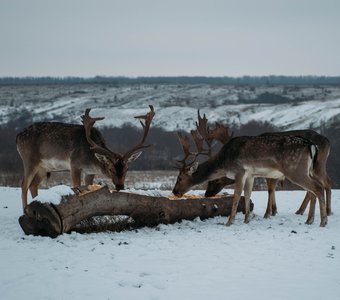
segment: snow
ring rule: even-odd
[[[111,232],[88,234],[65,234],[54,239],[43,237],[25,236],[18,223],[21,212],[20,188],[0,187],[0,299],[205,299],[250,299],[254,300],[275,299],[303,299],[316,300],[323,299],[332,300],[340,299],[340,266],[339,262],[340,238],[340,190],[333,190],[332,206],[334,213],[328,220],[328,225],[324,228],[319,227],[319,217],[317,213],[314,225],[304,225],[306,216],[298,216],[294,214],[304,196],[304,191],[277,191],[278,215],[267,220],[262,218],[266,206],[267,192],[253,192],[252,199],[255,205],[253,218],[249,224],[243,224],[243,214],[238,214],[234,226],[225,227],[226,217],[218,217],[203,221],[198,219],[174,224],[117,233]],[[56,199],[62,194],[68,194],[71,190],[64,185],[46,190],[40,190],[39,200]],[[163,193],[158,191],[150,191],[151,194]]]
[[[264,93],[270,93],[274,95],[283,95],[284,87],[280,86],[272,87],[257,87],[252,90],[248,87],[238,86],[213,86],[201,84],[203,85],[156,85],[122,86],[118,87],[97,85],[72,86],[8,87],[3,87],[0,91],[0,125],[16,119],[23,107],[32,114],[33,121],[47,120],[81,124],[80,116],[84,113],[84,108],[93,108],[92,112],[93,116],[102,116],[106,118],[97,123],[97,127],[107,126],[120,127],[127,123],[139,127],[139,122],[132,117],[145,114],[148,110],[148,104],[154,104],[156,115],[153,121],[153,125],[169,131],[186,130],[194,128],[197,117],[197,109],[206,114],[210,122],[218,121],[222,123],[240,125],[253,120],[269,122],[276,126],[287,130],[309,128],[318,128],[340,120],[340,87],[304,87],[292,89],[287,88],[285,97],[291,101],[273,104],[254,102],[257,97]]]

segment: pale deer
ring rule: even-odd
[[[318,154],[316,160],[313,165],[313,176],[317,178],[322,184],[326,193],[326,206],[327,216],[331,215],[331,180],[327,173],[326,168],[327,159],[330,152],[330,142],[326,137],[312,130],[294,130],[290,131],[269,133],[262,134],[262,136],[270,136],[274,135],[287,136],[295,136],[310,140],[313,143],[318,146]],[[265,218],[276,215],[277,211],[277,207],[275,197],[275,189],[278,181],[278,179],[266,179],[268,190],[268,202],[266,211],[264,217]],[[216,195],[219,192],[227,185],[234,183],[229,178],[223,177],[209,182],[207,188],[205,195],[209,197]],[[311,193],[307,192],[305,197],[300,207],[295,214],[303,214],[311,199],[314,204],[316,200],[312,200],[313,195]],[[315,209],[312,206],[311,209]]]
[[[126,174],[128,170],[128,164],[138,158],[141,153],[141,149],[151,146],[144,144],[153,118],[155,114],[153,106],[149,104],[150,110],[146,115],[134,117],[142,120],[143,132],[141,140],[134,146],[124,154],[115,153],[107,147],[104,139],[99,131],[93,127],[96,121],[104,119],[105,118],[93,118],[89,116],[90,109],[87,109],[82,117],[83,125],[59,123],[60,122],[41,122],[33,124],[25,129],[17,135],[16,141],[17,149],[23,161],[24,172],[24,176],[21,187],[22,191],[22,203],[24,211],[27,205],[27,193],[29,188],[33,199],[38,195],[38,187],[43,178],[52,171],[70,170],[73,187],[79,187],[81,184],[81,178],[82,172],[86,174],[85,180],[86,185],[92,184],[95,174],[101,174],[111,179],[117,191],[124,189],[124,183]]]
[[[231,225],[234,221],[238,204],[242,191],[244,191],[245,201],[245,223],[248,223],[250,219],[250,198],[255,177],[260,177],[272,179],[279,179],[285,177],[294,183],[313,194],[319,199],[320,213],[321,220],[319,225],[324,227],[327,223],[327,215],[326,211],[323,187],[321,183],[312,176],[313,163],[317,160],[317,146],[307,140],[298,137],[273,135],[274,136],[238,137],[234,137],[222,147],[216,156],[198,165],[196,161],[197,154],[194,155],[194,159],[189,163],[185,162],[192,154],[189,150],[189,146],[188,139],[182,138],[180,140],[186,157],[180,162],[182,166],[172,193],[177,196],[181,196],[188,191],[191,187],[204,182],[224,177],[227,177],[235,180],[233,203],[232,210],[227,225]],[[306,223],[311,224],[314,219],[314,210],[310,209]]]

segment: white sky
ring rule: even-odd
[[[269,75],[340,75],[340,0],[170,0],[35,0],[0,0],[0,76],[93,76],[97,75],[152,76],[198,75],[215,76]]]

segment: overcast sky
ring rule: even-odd
[[[219,76],[268,75],[340,75],[340,0],[170,0],[0,0],[0,76],[80,76],[91,77],[96,75],[151,76],[196,75]]]

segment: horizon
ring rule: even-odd
[[[280,78],[278,77],[287,78],[336,78],[340,77],[340,73],[337,75],[323,75],[315,74],[285,75],[279,74],[257,75],[242,75],[238,76],[220,75],[219,76],[213,75],[143,75],[139,76],[111,75],[102,75],[84,76],[62,75],[58,76],[46,75],[37,76],[33,75],[11,76],[0,76],[1,79],[9,78],[18,79],[27,79],[32,78],[37,79],[41,78],[62,79],[74,79],[78,78],[83,79],[108,78],[108,79],[113,78],[137,79],[144,78],[228,78],[232,79],[245,78],[266,78],[271,77]]]
[[[118,76],[100,76],[98,75],[93,77],[82,77],[62,76],[54,77],[48,76],[36,77],[32,76],[18,77],[0,77],[0,86],[40,85],[66,85],[89,84],[107,84],[130,85],[142,84],[161,85],[172,85],[176,84],[185,85],[199,85],[203,84],[214,85],[294,85],[299,86],[303,85],[307,86],[318,85],[325,85],[334,86],[340,84],[340,76],[318,76],[314,75],[286,76],[280,75],[258,76],[249,76],[249,75],[240,77],[220,76],[142,76],[138,77]]]

